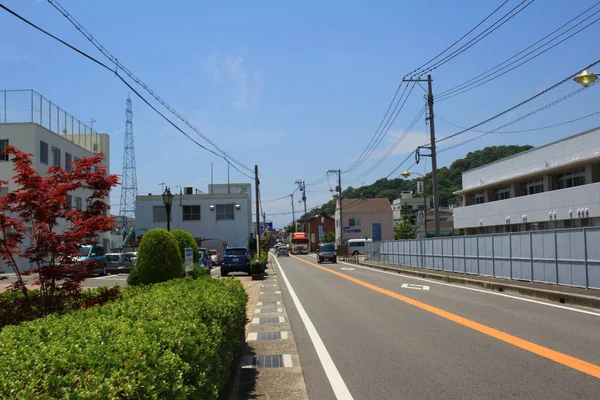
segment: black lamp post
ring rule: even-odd
[[[163,194],[162,193],[163,201],[164,205],[165,205],[167,217],[167,230],[170,231],[170,216],[171,212],[172,200],[174,196],[171,194],[170,190],[167,186],[166,188]]]

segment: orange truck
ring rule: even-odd
[[[296,232],[291,234],[290,242],[291,242],[290,250],[292,254],[308,254],[309,244],[308,236],[306,232]]]

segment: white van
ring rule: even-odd
[[[364,255],[365,249],[365,243],[368,242],[372,242],[372,239],[367,239],[361,238],[359,239],[349,239],[347,243],[348,243],[348,254],[355,255]]]

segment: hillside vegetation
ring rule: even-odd
[[[462,172],[523,152],[534,147],[529,145],[504,145],[487,147],[483,149],[468,153],[464,158],[455,160],[449,167],[438,168],[438,174],[440,205],[444,207],[459,202],[460,198],[451,193],[461,189]],[[343,198],[347,199],[368,198],[388,198],[390,202],[399,197],[402,191],[411,191],[416,192],[416,183],[420,176],[413,179],[405,179],[401,177],[393,179],[382,178],[370,185],[362,186],[358,188],[349,187],[343,191]],[[325,214],[334,216],[337,194],[332,199],[320,207],[312,210],[302,217]],[[425,177],[426,194],[431,195],[432,189],[431,173],[427,173]]]

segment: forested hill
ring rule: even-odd
[[[446,206],[458,202],[458,198],[451,193],[461,189],[461,181],[463,172],[510,156],[533,148],[533,146],[505,145],[507,146],[491,146],[483,149],[468,153],[465,158],[457,159],[448,167],[438,168],[438,176],[440,200],[440,206]],[[416,192],[416,183],[420,176],[413,179],[405,179],[401,177],[393,179],[382,178],[372,184],[357,188],[349,187],[343,191],[343,197],[347,199],[363,198],[378,198],[387,197],[391,202],[398,197],[402,191],[411,191]],[[335,210],[336,195],[333,199],[316,209],[311,210],[306,216],[325,214],[334,216]],[[432,192],[431,172],[425,176],[426,191],[429,196]]]

